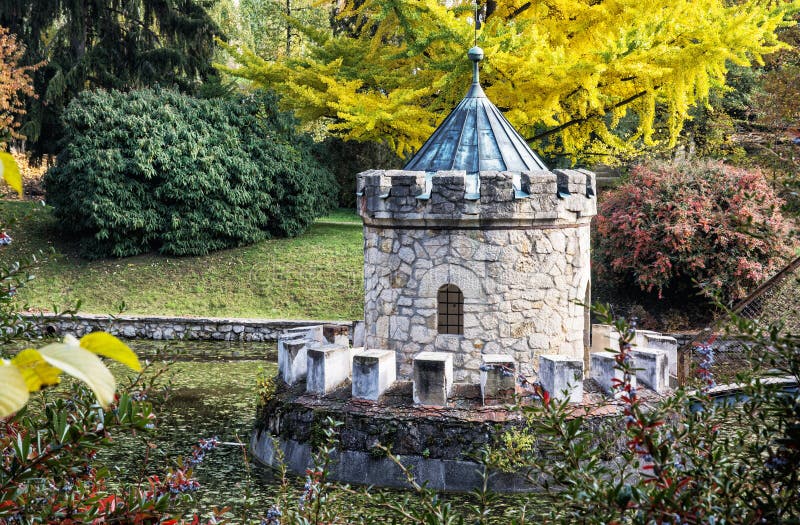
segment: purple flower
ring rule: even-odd
[[[780,469],[788,464],[787,459],[780,457],[771,457],[765,462],[765,466],[767,469],[774,470]]]
[[[135,401],[143,401],[147,400],[147,396],[148,397],[146,392],[141,390],[136,390],[138,391],[131,392],[130,395],[131,399]]]
[[[260,521],[260,525],[280,525],[280,517],[283,515],[277,506],[273,505],[267,512],[266,517]]]

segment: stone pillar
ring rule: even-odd
[[[351,376],[352,354],[350,348],[340,345],[326,344],[307,349],[307,392],[320,395],[324,395],[334,390],[347,380]]]
[[[453,354],[442,352],[422,352],[413,359],[413,399],[415,404],[439,406],[446,406],[448,397],[451,391],[453,379]]]
[[[386,350],[371,349],[364,351],[358,352],[353,355],[352,380],[352,397],[376,401],[396,380],[396,359],[394,351]]]
[[[551,398],[560,401],[568,399],[570,403],[581,403],[583,399],[583,357],[574,357],[559,355],[541,355],[539,362],[539,380],[545,390],[550,394]]]

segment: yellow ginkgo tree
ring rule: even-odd
[[[113,401],[116,389],[116,382],[113,375],[98,356],[106,357],[117,361],[136,371],[141,371],[141,366],[136,355],[124,342],[112,335],[105,332],[94,332],[84,336],[79,340],[69,334],[60,342],[49,344],[39,349],[24,349],[11,359],[3,359],[0,363],[0,382],[3,386],[0,396],[0,417],[7,417],[23,407],[28,401],[30,393],[38,391],[44,387],[59,384],[63,372],[82,381],[92,390],[101,406],[107,406]]]
[[[791,17],[800,7],[799,0],[650,0],[479,0],[484,21],[476,40],[486,53],[480,72],[486,93],[536,149],[577,157],[591,155],[594,159],[660,143],[668,147],[676,141],[693,105],[705,103],[712,88],[724,89],[729,64],[747,66],[761,62],[762,56],[782,48],[775,31],[795,22]],[[339,0],[333,33],[302,27],[311,42],[305,54],[267,59],[236,43],[226,46],[236,63],[218,66],[224,71],[280,93],[284,103],[305,123],[313,123],[348,140],[388,142],[400,155],[414,152],[463,96],[471,76],[471,64],[464,55],[475,42],[473,0]]]

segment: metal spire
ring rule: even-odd
[[[473,63],[473,76],[472,83],[466,95],[413,157],[405,165],[404,170],[434,172],[441,170],[465,170],[469,175],[484,171],[512,171],[547,170],[545,165],[503,115],[488,99],[480,86],[479,63],[484,57],[484,52],[477,44],[477,32],[480,22],[478,1],[475,2],[475,46],[468,50],[468,57]]]
[[[475,3],[475,8],[474,31],[474,47],[477,47],[478,31],[480,24],[479,15],[478,8],[479,10],[478,1],[476,0]]]
[[[479,71],[478,63],[484,58],[484,51],[477,45],[478,37],[478,30],[481,26],[478,0],[476,0],[474,5],[475,9],[474,32],[474,46],[468,52],[468,57],[473,63],[473,85],[470,91],[475,91],[476,86],[480,90]],[[482,89],[480,94],[482,95]]]

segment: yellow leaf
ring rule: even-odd
[[[22,196],[23,192],[22,180],[20,172],[15,160],[10,153],[0,152],[0,173],[7,184],[21,196]]]
[[[85,349],[93,353],[110,358],[136,371],[141,371],[141,365],[135,353],[126,344],[116,337],[106,332],[94,332],[83,336],[80,340],[80,346]]]
[[[29,397],[29,393],[24,379],[21,373],[16,366],[7,362],[0,361],[0,384],[2,384],[2,392],[0,395],[0,417],[5,417],[14,413],[25,405]]]
[[[106,406],[113,401],[116,385],[114,377],[99,358],[87,350],[79,346],[77,340],[70,336],[66,336],[64,343],[56,343],[48,345],[38,351],[45,361],[87,384],[91,388],[101,405]]]
[[[37,350],[31,349],[25,349],[17,354],[12,360],[12,364],[18,368],[22,375],[28,388],[29,392],[35,392],[39,390],[44,386],[54,385],[60,383],[60,378],[61,370],[50,365],[44,360]]]

